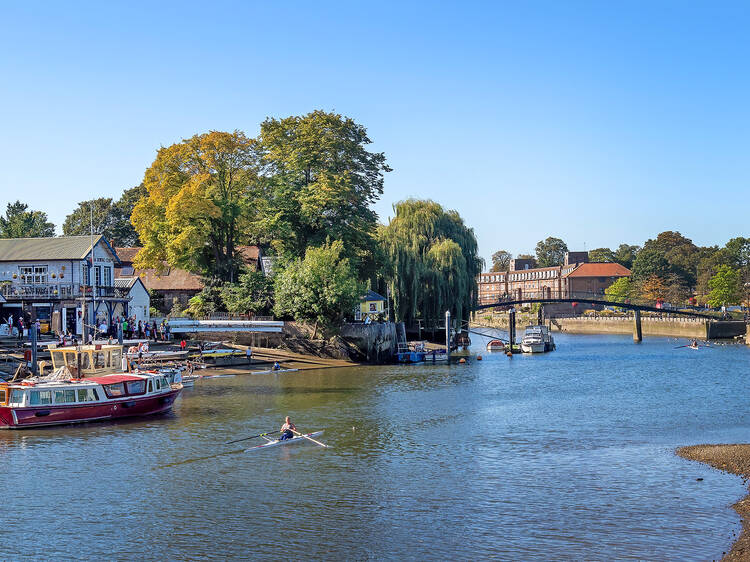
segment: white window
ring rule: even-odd
[[[101,286],[101,278],[102,274],[101,270],[102,270],[101,266],[95,266],[94,271],[95,269],[95,286]]]
[[[112,286],[112,273],[110,268],[108,267],[104,267],[103,270],[103,286],[108,287]]]
[[[46,265],[44,266],[19,266],[19,271],[21,283],[26,284],[47,284],[47,277],[48,269]]]

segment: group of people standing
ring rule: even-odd
[[[118,319],[117,317],[116,322],[121,325],[124,339],[144,339],[156,341],[169,341],[171,336],[169,324],[164,319],[158,325],[155,320],[151,322],[139,320],[137,322],[135,317]]]

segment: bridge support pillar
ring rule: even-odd
[[[642,341],[641,310],[634,310],[634,327],[633,338],[634,342],[638,343]]]

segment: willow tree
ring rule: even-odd
[[[136,261],[137,267],[162,269],[165,264],[194,271],[222,281],[235,281],[240,266],[237,246],[248,241],[246,237],[261,191],[256,141],[237,131],[232,133],[211,131],[159,150],[155,161],[146,171],[143,182],[148,194],[135,205],[131,219],[143,244]]]
[[[478,255],[478,245],[473,230],[465,225],[457,211],[447,211],[439,204],[429,200],[408,199],[394,205],[395,217],[379,231],[380,242],[389,261],[387,274],[393,296],[396,318],[411,325],[418,319],[425,320],[428,325],[439,321],[448,309],[455,318],[466,319],[477,301],[477,277],[483,266],[483,261]]]

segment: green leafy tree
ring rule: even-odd
[[[240,130],[232,133],[211,131],[159,150],[156,159],[146,172],[143,183],[148,193],[135,204],[131,219],[143,245],[134,265],[139,268],[163,269],[165,264],[197,272],[222,281],[234,281],[241,266],[241,260],[237,253],[237,245],[250,241],[250,225],[263,199],[262,182],[259,176],[259,158],[256,141],[248,138]]]
[[[93,234],[100,234],[119,247],[123,246],[127,247],[139,245],[139,239],[130,219],[134,207],[140,199],[148,194],[143,184],[124,191],[120,199],[116,202],[111,198],[101,198],[80,202],[75,210],[66,217],[63,226],[63,233],[69,236],[90,234],[93,225]]]
[[[490,270],[493,272],[508,271],[512,257],[512,254],[504,250],[499,250],[491,255],[492,262],[492,266]]]
[[[378,200],[383,191],[384,173],[389,171],[384,154],[366,150],[371,141],[365,128],[349,118],[333,113],[315,111],[306,115],[277,119],[267,119],[261,126],[260,141],[269,182],[261,214],[260,229],[278,254],[287,258],[302,257],[308,246],[321,246],[328,240],[342,240],[344,254],[362,279],[370,277],[378,267],[375,237],[377,217],[371,205]]]
[[[615,255],[613,251],[608,248],[597,248],[589,251],[589,262],[609,263],[615,261]]]
[[[140,246],[141,244],[138,234],[131,221],[132,214],[135,207],[140,201],[148,196],[148,191],[142,182],[141,184],[132,188],[124,190],[119,200],[114,203],[115,221],[112,236],[116,246],[129,247]]]
[[[743,296],[741,275],[739,271],[727,265],[721,265],[716,273],[709,282],[710,292],[708,296],[708,304],[713,307],[717,307],[725,305],[735,305],[741,302]]]
[[[676,231],[666,231],[659,234],[655,240],[649,240],[645,243],[642,252],[647,250],[658,252],[662,255],[669,265],[669,272],[680,276],[689,287],[694,286],[697,278],[697,267],[701,257],[699,249],[692,241]]]
[[[518,254],[515,259],[524,260],[536,260],[535,256],[531,254]]]
[[[613,261],[620,264],[629,269],[632,269],[634,261],[640,249],[640,247],[636,245],[620,244],[614,252]]]
[[[93,230],[93,234],[102,235],[109,240],[113,240],[113,230],[116,220],[113,200],[110,198],[99,198],[88,201],[80,202],[75,210],[67,216],[63,224],[63,233],[67,236],[72,236],[89,235]]]
[[[222,289],[219,283],[208,282],[201,291],[189,299],[188,306],[183,312],[194,318],[203,318],[217,312],[226,312],[226,308],[222,296]]]
[[[631,297],[631,293],[633,289],[633,285],[631,279],[628,277],[621,277],[614,282],[604,291],[609,300],[616,302],[624,302]]]
[[[642,281],[652,276],[657,276],[663,279],[672,273],[670,266],[667,260],[659,249],[651,247],[644,247],[638,254],[632,266],[632,274],[635,280]]]
[[[477,295],[476,279],[483,266],[483,261],[478,255],[478,248],[473,229],[467,227],[458,213],[454,211],[447,211],[434,201],[409,199],[394,205],[395,215],[387,226],[382,227],[379,234],[389,265],[386,275],[390,283],[396,318],[411,325],[418,319],[426,320],[427,324],[440,322],[446,310],[450,310],[454,318],[467,319],[470,311],[476,303]]]
[[[55,236],[55,227],[53,223],[49,222],[46,213],[39,211],[31,211],[26,204],[17,201],[14,203],[8,203],[5,215],[0,217],[0,238],[18,238],[51,237]]]
[[[315,323],[313,339],[316,335],[319,326],[331,326],[341,322],[345,316],[352,313],[359,300],[361,288],[348,259],[344,255],[344,247],[340,239],[319,247],[311,247],[306,250],[304,259],[297,258],[290,261],[283,270],[275,275],[275,299],[274,312],[280,316],[290,316],[297,320],[311,321]]]
[[[553,237],[549,237],[544,240],[537,243],[536,248],[536,257],[539,267],[549,267],[562,265],[564,263],[565,253],[568,252],[568,248],[564,241],[558,238]]]
[[[273,281],[259,270],[238,275],[238,282],[233,284],[225,284],[222,289],[222,298],[228,312],[235,314],[260,314],[271,311],[273,304]]]

